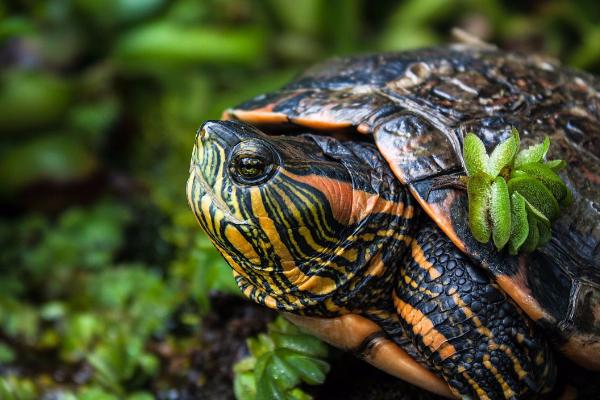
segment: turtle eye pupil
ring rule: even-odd
[[[252,179],[257,177],[264,173],[266,166],[264,161],[260,159],[252,157],[241,157],[236,160],[237,162],[237,169],[240,175],[247,179]]]

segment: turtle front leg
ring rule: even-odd
[[[394,294],[394,303],[406,333],[431,368],[439,373],[445,379],[456,394],[462,397],[489,399],[507,398],[525,398],[550,390],[554,383],[556,371],[554,360],[548,343],[532,323],[479,266],[475,265],[432,223],[428,222],[426,226],[417,233],[400,267],[399,279]]]

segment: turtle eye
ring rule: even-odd
[[[265,170],[266,166],[263,160],[259,158],[250,157],[246,157],[242,156],[236,158],[235,163],[237,172],[242,176],[247,179],[254,179],[262,174]]]
[[[258,142],[242,142],[233,149],[229,164],[229,172],[231,176],[237,183],[249,185],[254,185],[262,183],[269,179],[275,170],[275,157],[272,150],[267,146]]]

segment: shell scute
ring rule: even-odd
[[[421,206],[458,248],[493,274],[500,285],[530,317],[546,328],[566,353],[586,366],[600,369],[588,354],[600,359],[600,82],[592,76],[560,66],[552,60],[479,48],[452,46],[399,53],[336,59],[313,67],[295,81],[274,94],[256,98],[228,112],[235,117],[237,110],[250,112],[260,110],[285,115],[289,124],[318,130],[321,135],[343,129],[351,134],[345,139],[372,138],[398,178],[408,185]],[[508,137],[512,128],[518,128],[523,147],[540,142],[547,136],[552,140],[548,159],[564,159],[569,166],[558,173],[573,192],[574,200],[553,225],[553,240],[533,254],[512,257],[474,241],[468,229],[466,197],[463,192],[448,188],[435,190],[433,183],[438,176],[463,173],[462,140],[467,133],[474,132],[490,149]]]

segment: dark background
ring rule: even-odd
[[[210,293],[237,293],[227,267],[198,228],[185,200],[184,189],[195,129],[206,119],[218,118],[223,109],[262,92],[278,88],[308,64],[332,55],[394,50],[448,43],[452,27],[459,27],[508,50],[542,53],[588,71],[600,72],[600,8],[595,0],[574,1],[418,0],[403,1],[318,0],[78,0],[0,1],[0,340],[0,399],[142,399],[165,398],[231,396],[231,363],[244,355],[244,336],[262,330],[269,315],[234,298]]]

